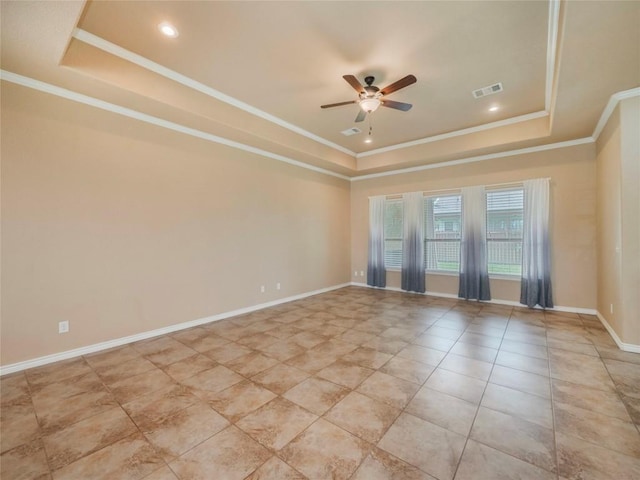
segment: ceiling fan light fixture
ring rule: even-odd
[[[368,113],[371,113],[375,111],[380,106],[381,102],[378,98],[365,98],[361,100],[360,99],[359,105],[362,109],[364,111]]]

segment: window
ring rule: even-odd
[[[425,197],[425,269],[429,271],[437,271],[455,273],[459,272],[460,254],[461,214],[461,195],[447,195],[440,196]]]
[[[490,275],[521,275],[522,256],[524,198],[524,189],[511,189],[509,190],[496,190],[487,192],[487,246],[488,270]]]
[[[522,188],[499,190],[491,190],[486,192],[486,224],[488,271],[490,275],[521,276],[524,202],[524,192]],[[460,248],[462,224],[462,195],[429,196],[424,198],[425,226],[425,270],[433,272],[458,273],[460,265]],[[402,269],[403,207],[402,199],[397,199],[387,199],[385,203],[384,232],[385,237],[384,248],[385,268]]]
[[[402,248],[403,226],[403,206],[402,199],[394,199],[385,201],[384,224],[384,233],[385,237],[384,246],[384,252],[385,268],[391,268],[400,269],[402,265]]]

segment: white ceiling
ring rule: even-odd
[[[351,175],[447,160],[467,156],[590,136],[610,95],[640,85],[640,2],[471,1],[467,2],[228,2],[182,1],[18,2],[2,1],[2,69],[24,75],[279,154]],[[341,77],[346,74],[375,76],[380,88],[410,73],[417,77],[417,83],[390,95],[390,99],[414,104],[409,113],[383,108],[370,115],[374,142],[368,145],[363,142],[370,123],[355,124],[357,104],[322,110],[319,105],[356,99],[356,93]],[[474,100],[472,90],[502,81],[505,92]],[[181,33],[175,40],[161,36],[156,25],[169,20]],[[365,133],[346,138],[339,131],[357,126]],[[500,107],[496,113],[487,111],[494,104]],[[56,27],[47,22],[56,17]]]

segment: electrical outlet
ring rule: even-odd
[[[360,271],[360,276],[364,277],[362,276],[364,276],[364,271]]]
[[[59,322],[59,334],[68,333],[69,331],[69,321],[63,321]]]
[[[354,271],[354,276],[358,277],[356,276],[358,276],[358,272],[356,271]]]
[[[260,288],[261,293],[264,293],[265,291],[265,287],[263,284]]]
[[[276,285],[276,289],[279,290],[281,289],[281,284],[278,282]]]

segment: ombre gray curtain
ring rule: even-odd
[[[386,287],[386,271],[384,261],[384,226],[385,196],[377,196],[369,198],[369,235],[367,273],[367,285],[377,287]]]
[[[462,227],[461,250],[459,280],[459,297],[464,299],[491,300],[487,258],[486,225],[486,194],[483,186],[462,188]]]
[[[401,287],[403,290],[424,293],[425,289],[424,240],[424,197],[422,192],[412,192],[403,194],[403,250],[401,280]]]
[[[549,235],[549,179],[532,179],[524,182],[524,213],[521,290],[520,303],[532,308],[537,304],[544,308],[553,308],[551,273],[551,258]]]

